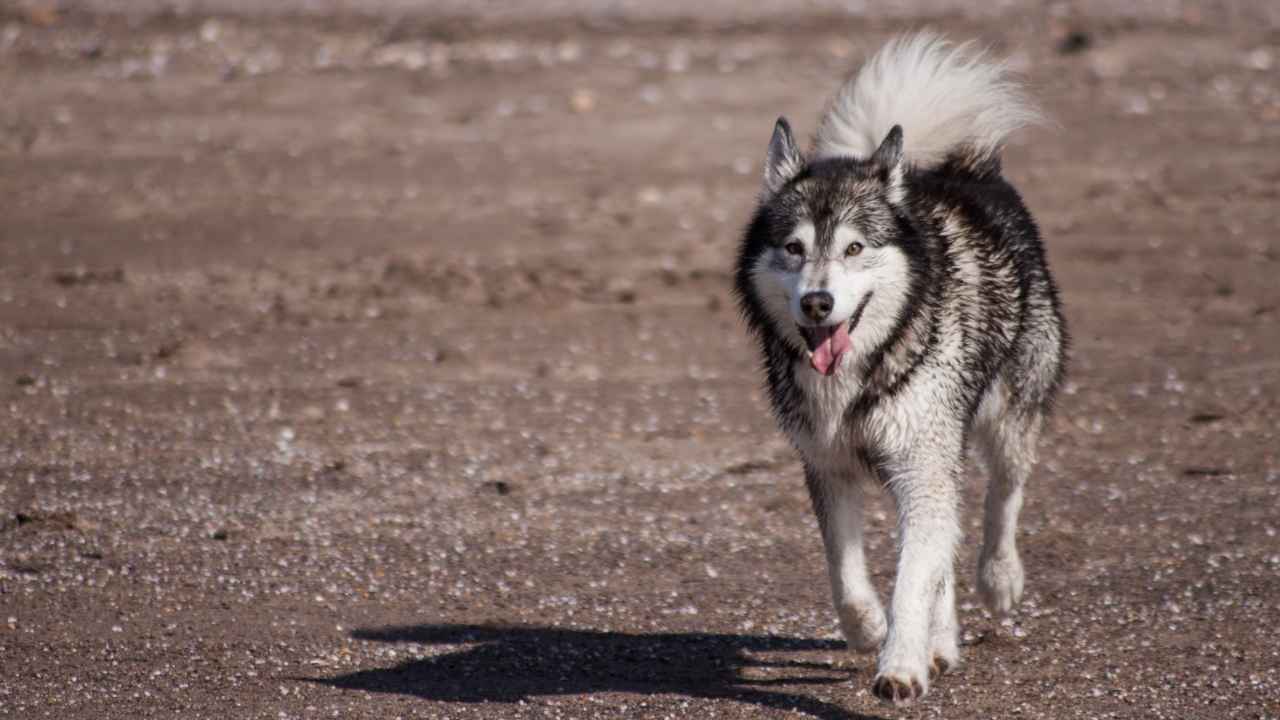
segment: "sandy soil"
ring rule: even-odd
[[[0,13],[0,718],[762,718],[1280,718],[1280,286],[1280,20],[1274,3],[1081,4],[1012,2],[971,14],[957,3],[918,3],[888,16],[840,3],[776,4],[739,16],[726,4],[563,3],[509,17],[496,4],[294,3],[292,12],[251,13],[251,2],[184,3],[8,3]],[[1005,164],[1043,226],[1075,338],[1070,382],[1045,440],[1020,539],[1029,574],[1027,602],[1010,624],[985,617],[973,592],[973,550],[959,557],[966,662],[915,709],[888,709],[870,697],[871,658],[846,656],[831,614],[819,540],[794,458],[767,416],[748,343],[728,295],[728,273],[774,118],[783,112],[806,134],[841,77],[893,32],[925,22],[1011,54],[1059,125],[1020,136]],[[869,534],[876,581],[887,592],[893,563],[892,506],[878,499]],[[965,498],[977,507],[984,479],[975,467]]]

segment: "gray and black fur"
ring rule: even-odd
[[[1047,413],[1063,379],[1065,328],[1057,289],[1049,273],[1038,229],[1016,190],[1001,175],[997,156],[977,163],[961,149],[940,168],[906,171],[907,203],[889,204],[881,191],[862,200],[876,209],[865,221],[869,237],[901,248],[910,261],[909,300],[896,321],[892,336],[875,348],[861,368],[866,383],[862,396],[846,410],[851,420],[895,394],[934,353],[943,317],[953,319],[962,332],[962,354],[945,359],[958,388],[958,407],[948,408],[972,423],[982,397],[998,378],[1006,382],[1012,403],[1023,413]],[[810,421],[794,401],[799,391],[790,379],[790,369],[801,360],[801,349],[781,341],[751,290],[751,270],[762,251],[779,243],[794,205],[802,203],[820,221],[819,246],[830,242],[830,231],[821,225],[833,222],[851,190],[885,183],[887,170],[874,159],[832,158],[815,161],[790,180],[776,201],[759,205],[741,243],[735,274],[735,290],[743,315],[762,352],[771,404],[783,427],[804,426]],[[948,238],[935,218],[947,211],[956,213],[971,232]],[[956,283],[956,256],[964,256],[983,270],[976,282]],[[779,118],[779,128],[790,133],[786,120]]]
[[[1036,225],[1017,192],[1001,174],[999,150],[1006,133],[1035,114],[999,64],[925,33],[891,43],[842,91],[825,117],[814,153],[801,155],[785,119],[779,119],[767,154],[764,192],[743,238],[737,260],[735,290],[743,314],[760,350],[772,411],[799,451],[828,552],[834,599],[845,634],[853,648],[881,650],[875,693],[890,702],[907,703],[927,693],[930,676],[958,663],[952,561],[959,537],[958,490],[966,450],[975,440],[992,470],[978,586],[992,611],[1006,614],[1022,595],[1022,571],[1014,543],[1014,526],[1040,429],[1062,382],[1067,339],[1060,303]],[[901,533],[899,580],[887,616],[867,578],[861,551],[861,502],[863,486],[884,486],[897,500]],[[954,117],[929,111],[955,83],[969,90]],[[913,134],[950,137],[949,145],[912,153]],[[833,316],[811,311],[813,297],[833,298]],[[848,350],[834,340],[824,351],[814,340],[847,333]],[[882,137],[873,151],[861,138]]]

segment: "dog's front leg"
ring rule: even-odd
[[[826,552],[833,601],[842,631],[850,651],[867,652],[877,650],[885,638],[887,628],[884,610],[869,577],[864,551],[864,491],[861,477],[834,476],[806,467],[806,481],[822,533]]]
[[[918,464],[891,474],[887,481],[898,506],[900,554],[886,641],[879,658],[878,672],[873,688],[876,696],[896,704],[906,704],[928,693],[930,669],[944,670],[958,660],[954,598],[954,553],[959,536],[958,507],[958,458],[944,462]]]

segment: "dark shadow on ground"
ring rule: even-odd
[[[356,630],[355,639],[430,644],[465,644],[465,648],[383,669],[369,670],[313,681],[339,688],[413,695],[433,701],[474,703],[487,702],[511,703],[541,695],[581,695],[604,692],[683,695],[688,697],[732,700],[774,709],[795,710],[823,720],[873,720],[801,693],[786,690],[787,686],[850,682],[849,672],[818,662],[753,658],[746,653],[789,651],[844,651],[844,642],[783,637],[689,633],[641,634],[531,627],[500,627],[477,625],[422,625]],[[766,680],[743,677],[744,668],[776,668]]]

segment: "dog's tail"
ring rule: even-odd
[[[837,156],[870,157],[895,124],[903,127],[903,150],[906,161],[918,168],[930,168],[953,162],[972,171],[998,170],[998,153],[1008,135],[1021,127],[1043,121],[1043,114],[1011,76],[1007,63],[992,60],[970,43],[955,46],[928,31],[897,37],[877,53],[840,90],[828,108],[817,131],[815,153],[818,158]]]

